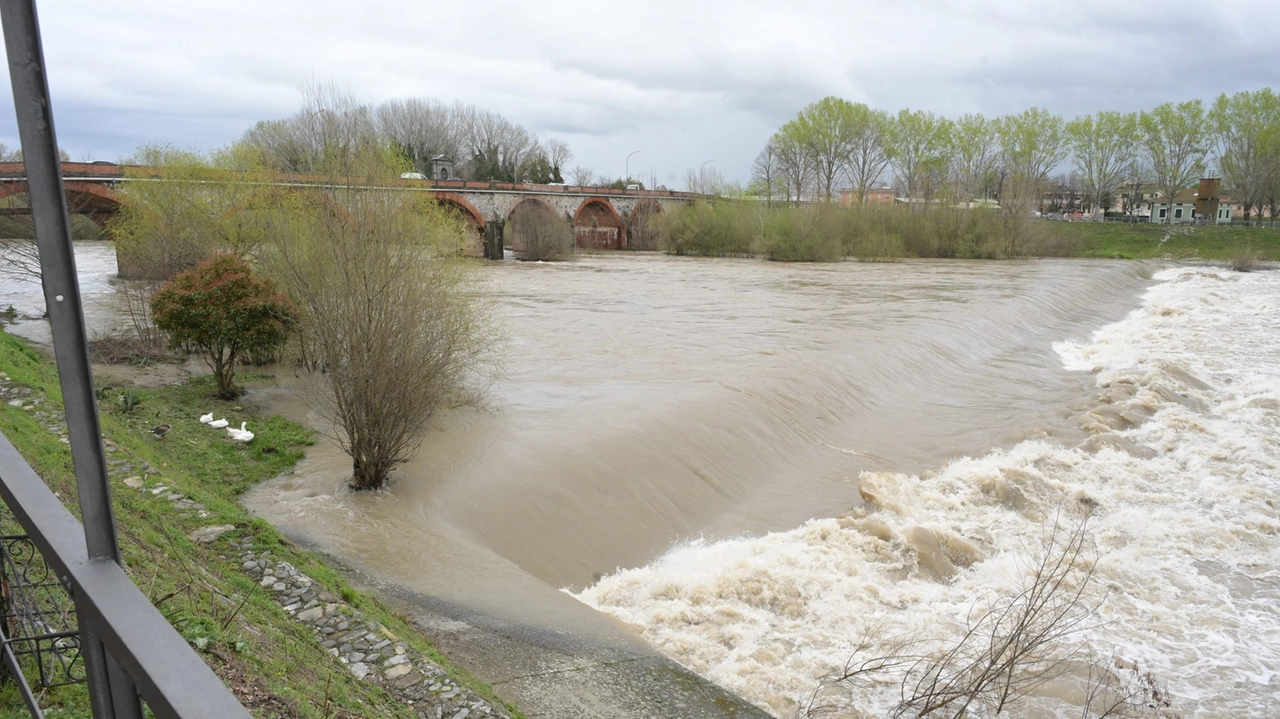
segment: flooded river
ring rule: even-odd
[[[1168,682],[1183,716],[1272,716],[1280,663],[1279,595],[1280,407],[1280,277],[1127,263],[1076,261],[845,263],[815,266],[625,254],[589,256],[569,264],[487,264],[482,281],[506,330],[505,370],[486,407],[444,412],[387,492],[357,495],[344,490],[348,466],[329,441],[318,443],[294,474],[260,486],[245,499],[251,510],[382,582],[523,626],[615,643],[644,642],[779,716],[791,716],[822,675],[844,664],[858,640],[911,632],[953,634],[976,598],[1013,586],[1027,544],[1064,503],[1095,503],[1099,575],[1111,590],[1091,652],[1115,652]],[[254,393],[267,407],[321,427],[288,372]],[[849,697],[850,705],[874,712],[888,706],[897,689],[878,687]],[[962,539],[973,555],[954,564],[923,537]],[[1050,697],[1035,706],[1045,716],[1079,715],[1068,700]]]

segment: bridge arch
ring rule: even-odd
[[[104,227],[106,222],[125,203],[125,198],[107,185],[94,182],[68,181],[63,184],[68,210],[72,214],[83,214],[100,227]],[[24,181],[6,182],[0,189],[0,199],[29,194],[29,184]]]
[[[472,230],[460,252],[467,255],[478,256],[483,255],[483,245],[485,225],[484,218],[472,204],[463,198],[453,193],[414,193],[400,206],[399,213],[412,213],[429,204],[438,206],[449,212],[453,213]]]
[[[563,218],[566,216],[552,204],[542,197],[533,195],[526,195],[517,200],[507,212],[504,221],[508,227],[504,231],[507,241],[507,246],[517,253],[524,252],[526,248],[518,224],[513,220],[520,208],[532,205],[544,208],[557,217]]]
[[[654,250],[659,249],[659,231],[657,225],[657,221],[663,211],[660,203],[651,198],[645,198],[638,201],[632,210],[628,218],[626,244],[626,249],[645,250]]]
[[[573,222],[577,246],[584,248],[599,249],[619,249],[626,245],[626,228],[614,206],[607,198],[596,196],[588,196],[579,206],[575,213]]]
[[[476,226],[478,232],[483,233],[486,223],[484,216],[472,203],[456,193],[439,191],[430,193],[435,199],[458,210],[468,222]]]

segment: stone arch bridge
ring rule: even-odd
[[[632,241],[647,219],[707,195],[661,190],[631,190],[584,186],[390,178],[369,188],[407,193],[406,205],[411,204],[413,195],[425,194],[458,211],[477,231],[476,253],[492,259],[503,258],[505,225],[517,207],[530,202],[546,205],[571,222],[580,248],[621,249],[636,247]],[[127,177],[123,166],[104,162],[80,163],[61,163],[69,210],[103,225],[128,198],[118,189],[132,181],[147,181],[147,168],[131,168]],[[27,214],[30,210],[2,200],[28,191],[23,163],[0,163],[0,206],[0,215]],[[272,183],[283,186],[318,187],[324,184],[319,178],[282,175]]]

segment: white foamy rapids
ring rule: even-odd
[[[1088,646],[1099,658],[1114,652],[1168,684],[1175,711],[1185,717],[1273,717],[1280,714],[1280,376],[1280,273],[1245,274],[1176,268],[1161,273],[1139,309],[1081,343],[1063,342],[1056,348],[1068,367],[1097,372],[1096,402],[1081,420],[1094,434],[1078,448],[1035,440],[919,476],[868,472],[860,477],[867,508],[839,518],[815,519],[796,529],[763,537],[679,546],[649,566],[613,574],[578,595],[581,600],[623,620],[678,661],[780,716],[791,716],[812,694],[817,678],[844,665],[860,640],[870,638],[873,653],[894,637],[911,634],[945,640],[956,636],[974,604],[1020,585],[1028,551],[1061,507],[1097,503],[1091,526],[1101,556],[1096,565],[1098,587],[1109,590]],[[898,696],[897,686],[844,691],[845,716],[882,716]],[[1049,686],[1019,716],[1080,716],[1079,697]]]

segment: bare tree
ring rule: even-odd
[[[721,173],[714,167],[704,165],[697,170],[689,169],[686,174],[686,187],[689,192],[713,195],[720,195],[726,187],[726,183]]]
[[[311,174],[329,174],[349,165],[355,156],[368,152],[371,146],[388,145],[388,138],[378,131],[371,109],[357,102],[353,94],[333,83],[312,82],[302,87],[302,108],[291,117],[283,120],[262,121],[246,132],[241,141],[242,145],[257,150],[265,166],[281,171]]]
[[[798,203],[806,197],[813,175],[813,169],[811,158],[802,139],[798,128],[792,123],[788,123],[775,133],[771,141],[776,149],[780,172],[787,189],[788,200]]]
[[[544,143],[544,148],[547,158],[556,174],[560,174],[569,170],[566,166],[573,156],[572,150],[566,142],[562,140],[553,138],[548,140]]]
[[[317,412],[333,423],[336,442],[352,459],[352,487],[375,490],[387,482],[392,468],[414,456],[427,421],[443,406],[477,400],[495,336],[479,292],[472,287],[469,265],[458,257],[474,236],[459,216],[426,197],[409,209],[402,194],[369,187],[403,166],[403,154],[371,125],[368,137],[342,137],[345,149],[320,166],[325,180],[307,192],[266,192],[255,207],[271,244],[260,253],[261,264],[281,282],[300,309],[296,332],[307,366],[316,368]],[[303,117],[344,116],[342,100],[322,97],[304,106]],[[332,146],[334,138],[304,138],[309,146]],[[316,124],[311,129],[322,134],[329,130]]]
[[[402,212],[402,199],[393,193],[334,188],[324,203],[300,203],[284,197],[278,208],[276,242],[264,259],[275,275],[281,278],[301,310],[298,331],[320,373],[315,374],[320,414],[334,423],[337,443],[352,459],[352,488],[373,490],[385,485],[393,468],[413,457],[426,424],[443,405],[475,401],[476,370],[483,367],[494,338],[464,261],[454,258],[469,234],[459,218],[428,201],[415,212]]]
[[[581,186],[586,186],[590,185],[594,176],[594,169],[582,166],[576,166],[570,170],[570,176],[574,185]]]
[[[1082,716],[1088,719],[1125,716],[1170,717],[1168,696],[1153,677],[1134,671],[1136,682],[1117,674],[1115,659],[1100,660],[1092,657],[1082,634],[1102,624],[1096,613],[1106,594],[1094,587],[1096,551],[1088,533],[1089,508],[1078,521],[1055,520],[1032,557],[1020,590],[976,606],[956,640],[940,644],[930,639],[901,637],[884,643],[865,640],[841,670],[824,677],[801,716],[816,717],[835,712],[834,700],[843,692],[891,680],[899,686],[900,698],[889,717],[934,717],[956,719],[973,715],[1017,715],[1020,703],[1042,686],[1067,677],[1084,678],[1086,702]]]
[[[781,181],[781,168],[776,145],[771,139],[757,156],[752,167],[752,181],[757,195],[763,194],[766,200],[766,207],[771,208],[774,193]]]
[[[465,119],[467,146],[471,155],[468,161],[472,178],[485,180],[518,181],[520,168],[527,154],[537,147],[537,138],[522,127],[493,112],[473,110]]]
[[[410,98],[391,100],[383,103],[376,109],[376,118],[379,129],[394,141],[419,172],[431,176],[433,158],[443,155],[455,161],[461,160],[464,140],[460,119],[466,116],[466,107],[460,104],[449,106],[434,98]]]
[[[574,229],[568,220],[550,207],[540,202],[530,201],[522,203],[513,210],[510,220],[512,229],[512,247],[519,259],[526,260],[549,261],[571,259],[574,245]]]

